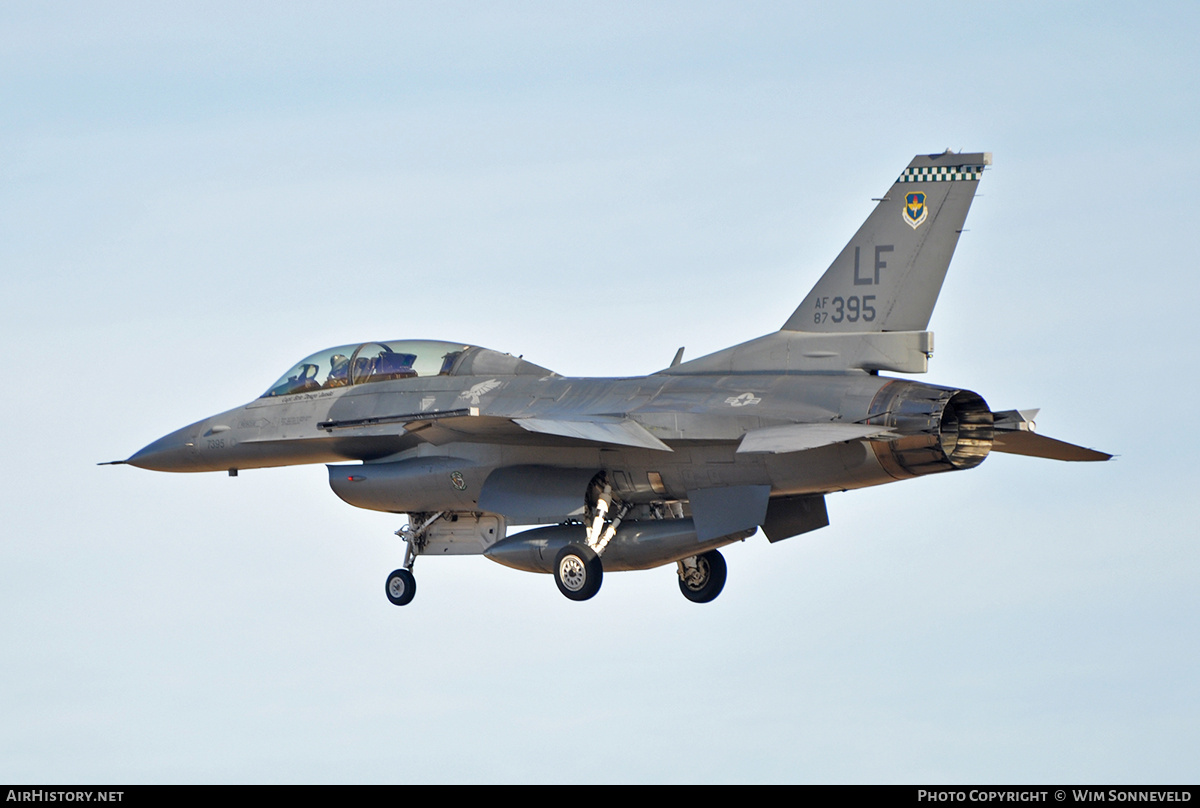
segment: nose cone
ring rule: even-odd
[[[198,424],[193,424],[173,432],[153,442],[137,452],[125,462],[143,469],[176,472],[194,470],[199,458],[195,443],[198,432]]]

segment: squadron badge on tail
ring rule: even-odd
[[[913,192],[907,194],[905,200],[906,203],[903,209],[903,217],[905,222],[914,229],[918,228],[927,218],[928,209],[925,204],[926,194],[921,192]]]

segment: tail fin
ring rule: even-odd
[[[992,162],[991,153],[947,153],[915,157],[781,330],[821,332],[922,331],[927,327],[983,169]]]

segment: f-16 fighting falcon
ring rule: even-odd
[[[946,152],[913,159],[780,330],[685,363],[681,348],[670,366],[645,377],[569,378],[513,355],[463,343],[425,340],[365,342],[328,348],[303,358],[251,402],[169,433],[118,464],[171,472],[225,471],[326,462],[333,492],[353,506],[408,516],[398,535],[406,544],[404,562],[386,580],[386,596],[398,606],[415,596],[414,561],[424,555],[478,554],[518,570],[551,574],[565,597],[582,602],[598,593],[605,573],[677,564],[679,588],[687,599],[702,603],[715,599],[726,581],[726,562],[718,549],[762,531],[772,543],[827,526],[826,494],[976,467],[993,451],[1068,461],[1106,461],[1110,455],[1036,434],[1031,410],[994,411],[976,392],[881,375],[925,373],[934,338],[926,329],[974,195],[991,154]],[[510,525],[543,525],[508,536]]]

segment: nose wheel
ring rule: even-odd
[[[404,606],[411,602],[415,595],[416,589],[415,579],[410,570],[406,569],[397,569],[388,576],[385,590],[388,598],[391,603],[398,606]]]

